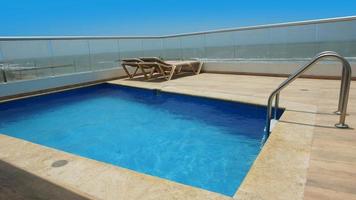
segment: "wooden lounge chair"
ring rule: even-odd
[[[125,72],[129,77],[131,79],[136,76],[139,69],[140,69],[146,80],[147,79],[151,78],[151,77],[155,69],[156,68],[152,67],[138,64],[144,62],[140,59],[136,58],[126,58],[128,59],[124,59],[120,60],[123,62],[121,64]],[[131,74],[127,68],[127,66],[133,67],[135,69],[134,73]],[[148,72],[145,71],[145,69],[149,69],[149,76],[147,76]]]
[[[155,57],[142,57],[138,59],[144,61],[139,63],[140,66],[150,67],[154,67],[156,69],[155,70],[151,70],[150,77],[152,77],[153,73],[156,71],[161,75],[167,80],[171,80],[171,79],[175,73],[180,73],[183,67],[189,67],[192,71],[195,74],[199,74],[201,70],[202,66],[202,62],[196,60],[184,61],[163,61],[162,59]]]

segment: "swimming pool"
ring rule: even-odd
[[[233,196],[259,152],[265,121],[265,107],[177,94],[105,84],[93,86],[7,102],[0,104],[0,133],[30,141],[39,144],[115,165],[144,173],[227,195]]]

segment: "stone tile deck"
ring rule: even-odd
[[[233,198],[238,199],[356,199],[356,131],[352,129],[343,130],[334,128],[333,124],[337,122],[338,116],[331,114],[337,107],[338,90],[340,85],[339,81],[330,80],[298,79],[281,93],[281,106],[287,108],[280,121],[274,128],[271,136],[259,155],[246,178]],[[232,199],[230,197],[161,179],[63,152],[0,134],[0,199],[26,199],[30,198],[45,199],[184,199]],[[145,82],[140,79],[134,80],[116,80],[109,83],[173,92],[265,105],[269,94],[284,78],[212,74],[205,73],[195,76],[180,77],[170,81]],[[356,89],[353,83],[351,88],[347,122],[352,128],[356,127]],[[56,160],[68,160],[68,165],[56,168],[51,166]]]

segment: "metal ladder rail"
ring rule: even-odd
[[[266,141],[270,134],[270,128],[272,117],[272,108],[273,100],[275,97],[274,117],[276,120],[277,116],[277,112],[279,105],[279,96],[282,89],[283,89],[296,79],[313,65],[318,62],[322,59],[327,57],[336,58],[341,61],[343,67],[341,84],[339,96],[338,110],[335,113],[340,115],[339,123],[334,125],[338,128],[348,128],[348,126],[345,122],[349,93],[351,81],[351,73],[352,75],[351,67],[349,63],[346,59],[335,52],[331,51],[326,51],[318,54],[308,63],[301,68],[293,74],[289,76],[286,80],[279,85],[279,87],[272,92],[268,99],[267,108],[266,126],[265,129],[266,135],[264,141]]]

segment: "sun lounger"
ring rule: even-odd
[[[166,80],[171,80],[171,79],[175,73],[180,73],[183,67],[187,67],[191,69],[193,73],[198,74],[200,73],[202,66],[202,62],[194,60],[188,61],[163,61],[162,59],[155,57],[142,57],[138,59],[144,61],[139,63],[140,66],[151,67],[153,67],[157,70],[151,70],[150,77],[151,77],[154,72],[155,71],[159,72]]]
[[[135,58],[126,58],[128,59],[124,59],[120,60],[123,62],[121,64],[124,70],[129,77],[131,79],[136,76],[139,69],[140,69],[145,78],[147,79],[151,78],[151,76],[154,72],[155,68],[153,67],[142,65],[139,64],[143,62],[141,59]],[[132,67],[135,69],[134,73],[131,74],[127,68],[127,66]],[[148,69],[149,71],[150,76],[147,76],[148,72],[145,71],[145,69]]]

